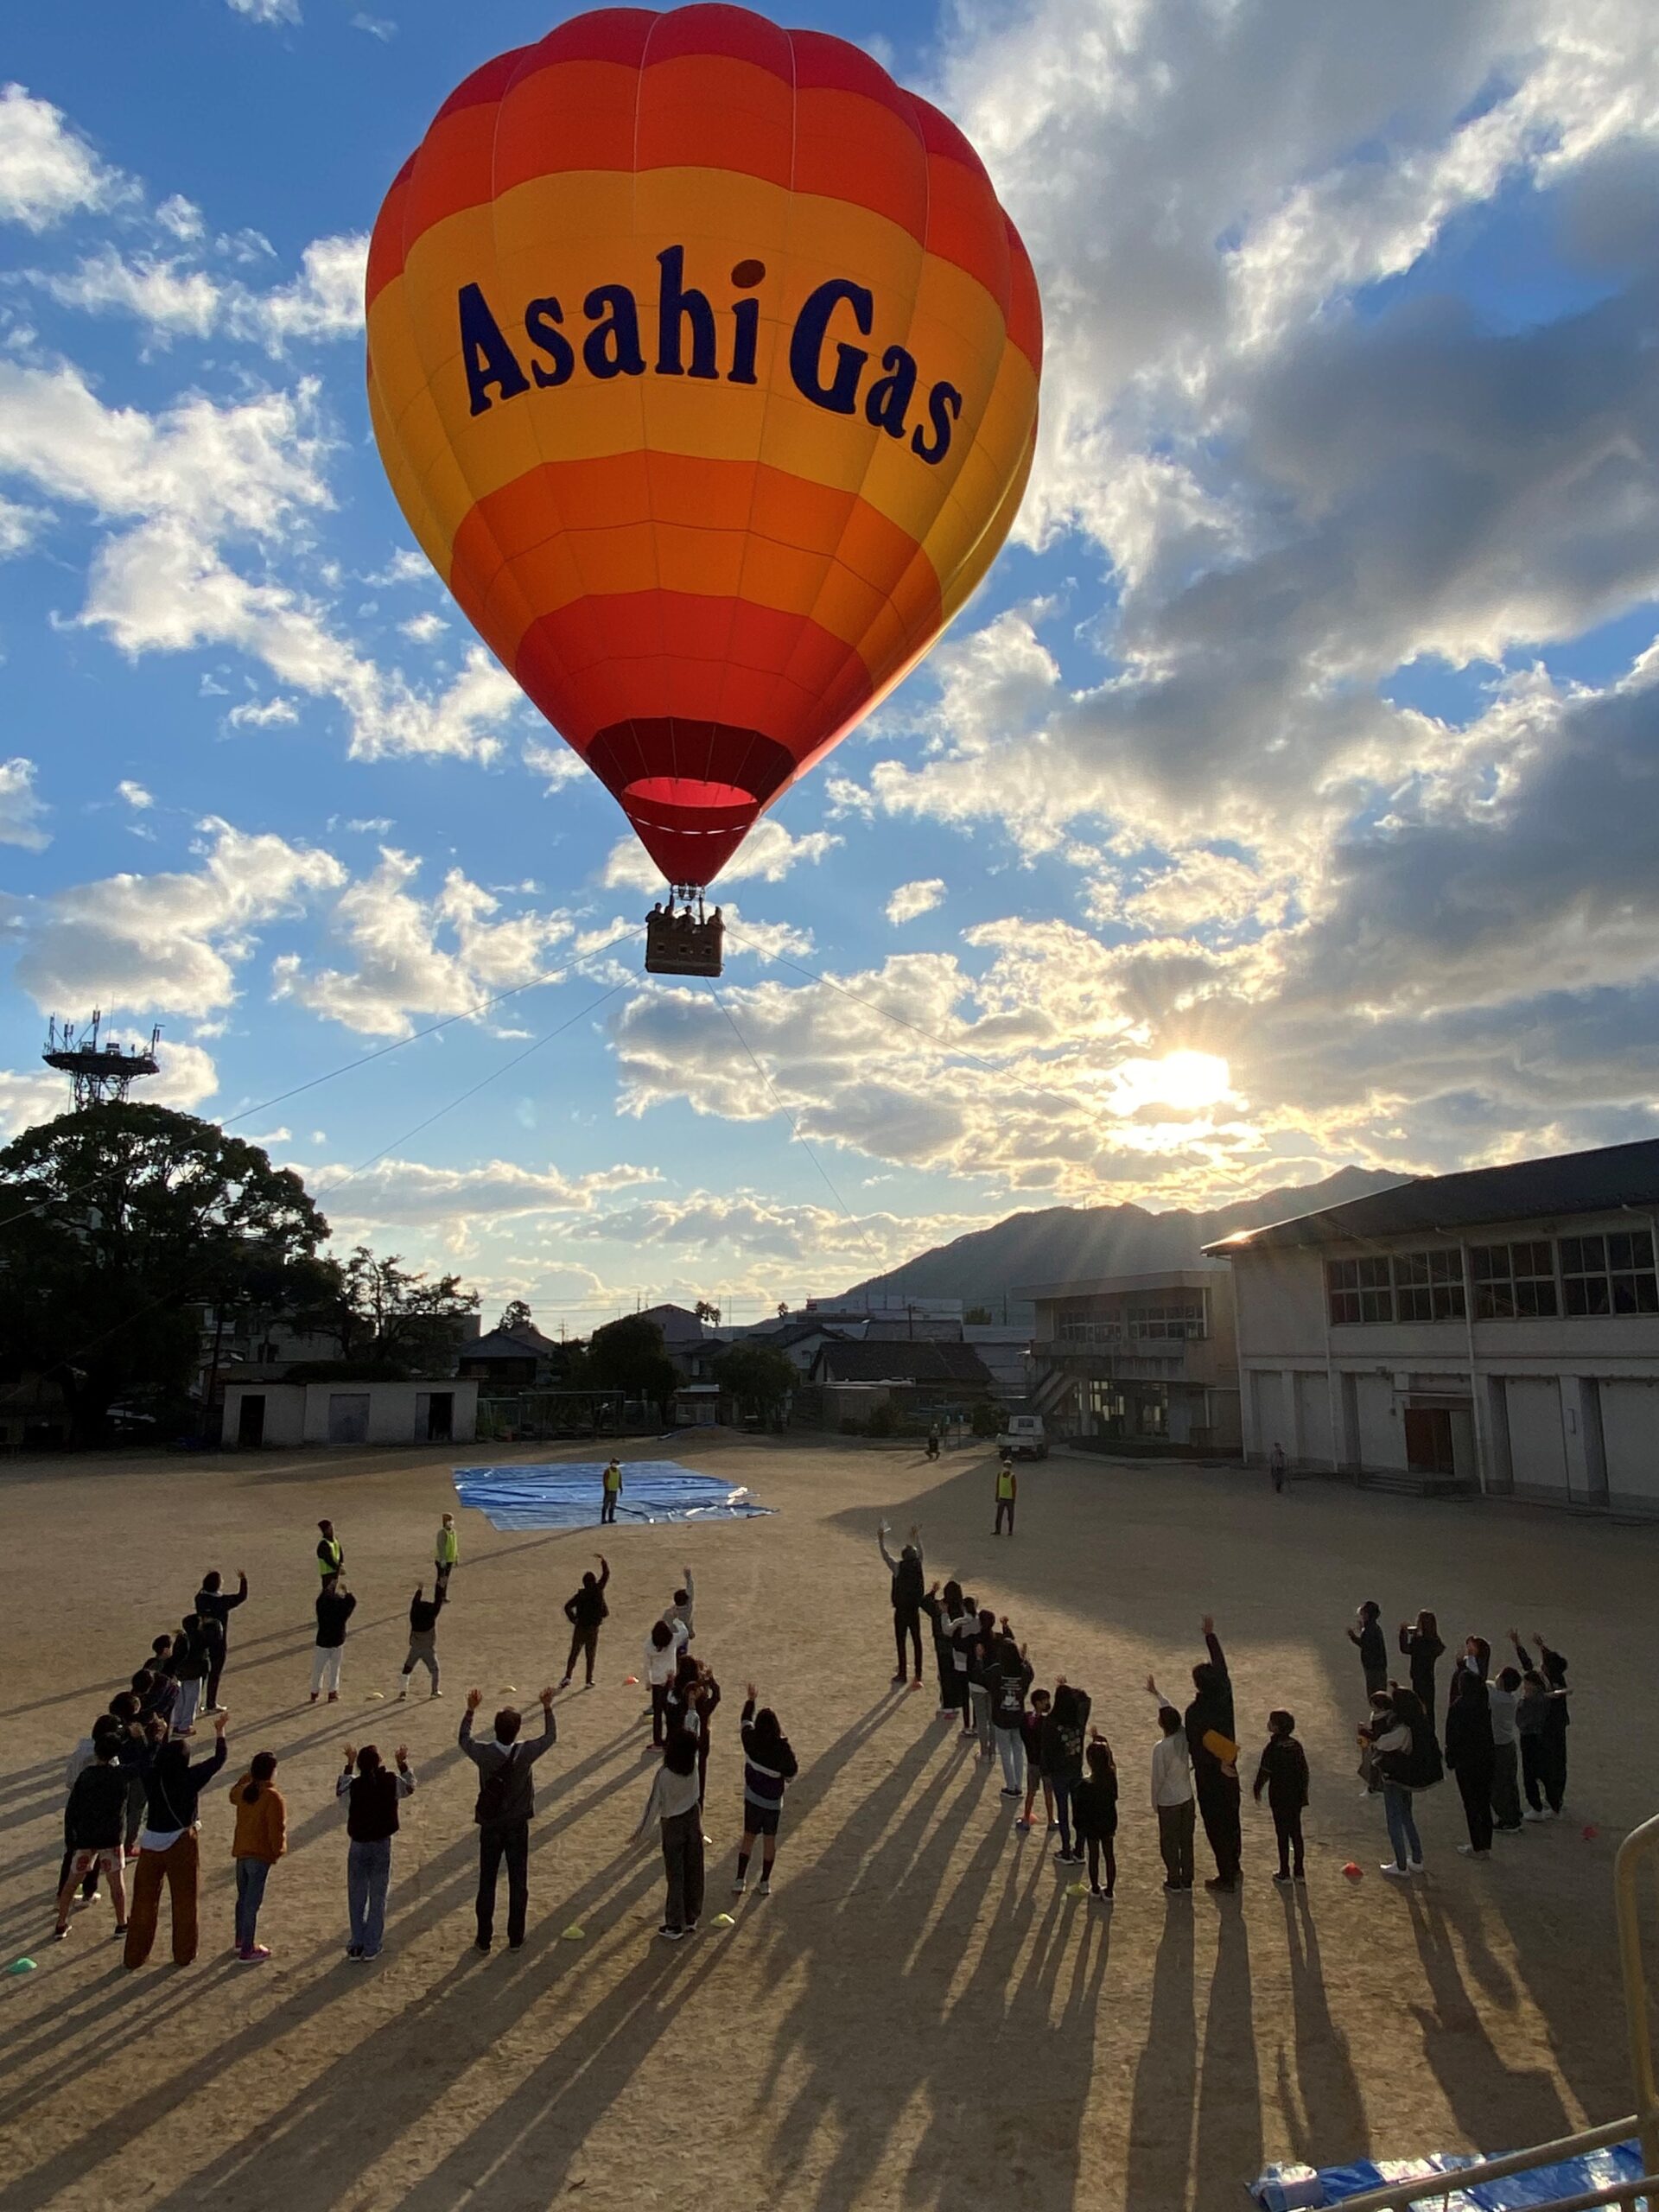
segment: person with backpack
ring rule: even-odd
[[[326,1579],[315,1602],[316,1629],[309,1702],[317,1702],[320,1694],[326,1690],[327,1702],[338,1702],[346,1624],[357,1604],[356,1596],[345,1589],[343,1575]]]
[[[1209,1658],[1192,1668],[1194,1694],[1183,1714],[1198,1811],[1217,1871],[1204,1885],[1215,1892],[1230,1893],[1236,1888],[1242,1864],[1241,1789],[1236,1764],[1238,1751],[1231,1681],[1211,1616],[1205,1615],[1201,1624]]]
[[[1082,1864],[1084,1857],[1082,1847],[1074,1847],[1071,1822],[1071,1796],[1084,1770],[1084,1733],[1091,1705],[1088,1694],[1069,1684],[1063,1676],[1057,1683],[1050,1712],[1043,1726],[1039,1755],[1042,1777],[1051,1793],[1060,1837],[1060,1849],[1055,1855],[1059,1865]]]
[[[446,1602],[447,1585],[442,1579],[435,1584],[434,1599],[424,1599],[424,1586],[418,1584],[409,1611],[410,1638],[408,1649],[401,1671],[398,1701],[407,1700],[410,1678],[417,1663],[426,1667],[429,1678],[429,1696],[435,1699],[442,1696],[440,1668],[435,1648],[435,1634],[438,1618]]]
[[[481,1690],[470,1689],[460,1726],[459,1747],[478,1766],[481,1779],[474,1811],[480,1841],[480,1877],[476,1904],[476,1949],[487,1955],[492,1947],[495,1901],[500,1866],[505,1858],[508,1878],[508,1941],[510,1949],[523,1948],[527,1913],[528,1830],[534,1811],[533,1765],[557,1738],[550,1685],[539,1694],[544,1724],[540,1739],[528,1745],[519,1739],[523,1717],[517,1707],[504,1707],[495,1715],[493,1740],[481,1744],[473,1741],[473,1718],[482,1700]]]
[[[214,1718],[215,1743],[212,1753],[193,1764],[182,1743],[169,1741],[159,1747],[146,1775],[146,1825],[142,1829],[124,1953],[124,1966],[133,1970],[145,1964],[155,1942],[162,1885],[169,1891],[172,1923],[172,1955],[175,1967],[188,1966],[198,1951],[199,1853],[197,1839],[199,1794],[226,1761],[226,1715]]]
[[[885,1521],[878,1528],[878,1548],[891,1577],[890,1597],[893,1610],[897,1669],[891,1681],[896,1687],[908,1681],[906,1640],[913,1652],[916,1683],[919,1686],[922,1675],[921,1611],[926,1586],[924,1577],[924,1555],[918,1526],[912,1524],[908,1539],[896,1560],[889,1554],[885,1540],[892,1529]]]
[[[277,1761],[275,1753],[263,1751],[253,1757],[247,1772],[229,1791],[236,1821],[232,1852],[236,1876],[235,1951],[241,1963],[264,1963],[270,1951],[257,1942],[257,1921],[270,1868],[286,1852],[286,1806],[281,1793],[273,1786]]]
[[[1309,1770],[1305,1751],[1295,1737],[1295,1716],[1284,1709],[1275,1709],[1268,1714],[1269,1738],[1262,1753],[1253,1786],[1253,1799],[1259,1804],[1265,1789],[1274,1827],[1279,1864],[1273,1878],[1280,1885],[1305,1881],[1305,1848],[1301,1821],[1309,1796]]]
[[[405,1745],[397,1746],[395,1771],[385,1769],[377,1746],[369,1745],[356,1751],[349,1743],[345,1746],[343,1771],[337,1777],[336,1796],[347,1796],[347,1883],[350,1930],[346,1956],[354,1962],[367,1962],[380,1955],[392,1859],[392,1840],[400,1828],[398,1805],[416,1787]]]
[[[207,1571],[194,1601],[198,1620],[209,1630],[211,1662],[206,1686],[205,1709],[211,1713],[219,1710],[219,1693],[227,1655],[229,1614],[247,1601],[249,1587],[246,1572],[238,1572],[238,1589],[234,1594],[224,1592],[222,1573],[217,1569]]]
[[[1026,1699],[1034,1675],[1024,1647],[1015,1643],[1004,1618],[1003,1634],[995,1644],[988,1682],[993,1737],[1004,1777],[1002,1796],[1017,1798],[1024,1794],[1025,1759],[1023,1728],[1026,1714]]]
[[[1380,1870],[1392,1878],[1407,1879],[1425,1867],[1422,1846],[1414,1819],[1414,1793],[1437,1783],[1443,1777],[1442,1761],[1430,1719],[1414,1692],[1395,1683],[1389,1688],[1390,1711],[1371,1739],[1372,1759],[1381,1782],[1385,1820],[1395,1857]]]
[[[741,1734],[744,1757],[743,1827],[733,1887],[735,1894],[743,1893],[756,1837],[763,1839],[763,1862],[758,1895],[769,1897],[781,1814],[786,1786],[798,1773],[798,1759],[772,1708],[756,1710],[757,1686],[752,1681],[746,1685],[746,1700],[741,1717]]]
[[[593,1686],[599,1629],[609,1612],[603,1593],[609,1579],[608,1563],[604,1554],[597,1554],[600,1573],[596,1578],[591,1570],[584,1573],[581,1586],[564,1604],[563,1612],[573,1630],[565,1673],[559,1688],[567,1688],[572,1681],[579,1655],[585,1656],[585,1687]]]
[[[1444,1761],[1457,1780],[1468,1832],[1468,1842],[1457,1847],[1460,1855],[1483,1860],[1489,1859],[1494,1827],[1492,1808],[1496,1767],[1495,1745],[1488,1684],[1465,1669],[1454,1672],[1446,1721]]]

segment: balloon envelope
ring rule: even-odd
[[[480,68],[454,92],[390,189],[374,230],[367,276],[369,397],[376,438],[395,493],[416,535],[469,620],[534,702],[611,791],[670,881],[708,884],[766,806],[903,677],[983,576],[1014,520],[1034,448],[1041,337],[1038,294],[1027,257],[966,138],[855,47],[724,5],[610,10],[584,15]]]

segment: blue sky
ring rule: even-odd
[[[164,1027],[164,1096],[235,1122],[304,1172],[337,1225],[582,1325],[644,1296],[718,1296],[740,1316],[847,1281],[1018,1205],[1205,1203],[1359,1163],[1429,1169],[1651,1133],[1655,1042],[1655,350],[1659,76],[1639,10],[1559,5],[1143,7],[1135,0],[794,12],[869,47],[969,130],[1033,251],[1049,327],[1043,451],[1015,542],[925,668],[779,807],[721,887],[736,927],[725,999],[645,983],[636,944],[593,954],[651,902],[620,817],[489,662],[414,550],[382,479],[362,407],[361,244],[388,180],[461,75],[557,19],[546,10],[208,0],[151,11],[99,0],[10,25],[0,130],[0,1116],[15,1129],[59,1103],[36,1057],[48,1010]]]

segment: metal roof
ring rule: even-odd
[[[956,1343],[919,1339],[914,1341],[868,1342],[829,1342],[823,1346],[814,1364],[814,1375],[824,1382],[947,1382],[988,1388],[992,1376],[973,1347]]]
[[[1206,1254],[1224,1257],[1253,1249],[1384,1239],[1410,1234],[1446,1234],[1485,1224],[1659,1207],[1659,1138],[1446,1175],[1421,1177],[1352,1201],[1254,1230],[1243,1230],[1204,1248]]]
[[[1173,1268],[1146,1273],[1082,1278],[1014,1288],[1008,1293],[1010,1298],[1028,1302],[1048,1301],[1076,1297],[1156,1293],[1163,1290],[1212,1287],[1222,1268],[1213,1265],[1205,1267]]]

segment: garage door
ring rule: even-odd
[[[367,1392],[359,1394],[332,1393],[329,1401],[328,1440],[331,1445],[365,1444],[368,1439],[370,1397]]]
[[[1599,1383],[1602,1428],[1609,1496],[1613,1503],[1627,1499],[1659,1504],[1659,1386],[1638,1381],[1603,1379]]]
[[[1559,1382],[1555,1377],[1510,1377],[1506,1380],[1510,1454],[1515,1490],[1523,1495],[1566,1498],[1568,1486]]]
[[[1303,1461],[1326,1467],[1333,1465],[1334,1456],[1329,1381],[1324,1374],[1299,1373],[1294,1378],[1300,1425],[1300,1452]]]

